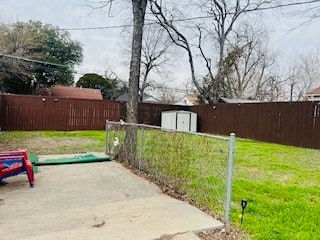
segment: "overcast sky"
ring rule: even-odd
[[[131,18],[130,1],[119,1],[122,5],[119,11],[114,13],[115,17],[108,17],[107,9],[93,11],[87,7],[76,4],[84,1],[77,0],[0,0],[0,21],[10,23],[17,21],[38,20],[58,26],[62,28],[97,27],[103,26],[120,25]],[[75,68],[79,73],[94,72],[102,74],[106,69],[107,65],[123,79],[128,79],[128,66],[123,64],[123,55],[121,55],[120,38],[121,29],[107,29],[103,30],[81,31],[70,31],[72,38],[81,42],[84,52],[84,60],[81,66]],[[289,18],[277,17],[270,13],[265,21],[268,28],[271,31],[269,35],[270,41],[270,47],[280,52],[284,60],[289,54],[300,53],[314,49],[319,48],[320,44],[320,34],[319,21],[294,31],[288,32],[289,29],[299,24],[302,20],[298,18]],[[185,82],[189,77],[189,69],[178,65],[174,71],[175,73],[173,78],[181,82]]]

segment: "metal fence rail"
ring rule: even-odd
[[[135,155],[134,159],[125,159],[135,168],[146,173],[159,183],[170,187],[180,194],[185,194],[197,204],[219,213],[224,222],[229,224],[229,218],[231,203],[231,192],[234,143],[235,138],[233,134],[230,138],[206,134],[174,131],[153,126],[138,124],[131,124],[107,121],[106,124],[106,150],[107,154],[116,157],[121,154],[127,158],[130,156],[123,147],[123,143],[126,131],[129,129],[136,131],[136,138]]]

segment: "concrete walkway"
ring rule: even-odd
[[[114,162],[104,162],[99,163],[47,166],[39,167],[39,172],[36,176],[35,187],[30,189],[25,175],[9,178],[5,181],[9,184],[0,186],[0,240],[11,240],[21,239],[25,240],[38,239],[54,240],[61,239],[93,240],[104,239],[157,239],[165,235],[177,235],[176,239],[197,239],[191,234],[179,234],[187,232],[195,232],[203,230],[224,227],[221,223],[192,206],[184,202],[172,198],[162,193],[157,186],[135,175],[118,163]]]

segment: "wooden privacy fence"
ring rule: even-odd
[[[204,105],[191,107],[191,111],[198,113],[198,128],[200,132],[212,133],[216,134],[227,135],[234,131],[238,137],[260,140],[261,141],[313,148],[320,148],[320,104],[311,102],[296,102],[292,103],[261,103],[239,104],[219,104],[215,106]]]
[[[143,103],[139,103],[138,119],[139,123],[141,123],[151,125],[160,126],[161,124],[161,113],[162,111],[179,110],[189,110],[188,106],[171,105],[165,104],[159,104]]]
[[[3,95],[2,100],[0,116],[0,124],[1,130],[69,130],[104,129],[105,125],[105,119],[119,121],[121,113],[120,103],[113,101],[92,100],[78,99],[73,99],[49,97],[30,96],[18,95]]]
[[[101,100],[71,99],[65,98],[45,97],[21,95],[0,95],[0,129],[4,131],[9,130],[68,130],[87,130],[104,129],[106,119],[113,121],[118,121],[121,119],[126,119],[126,107],[124,102]],[[139,122],[152,125],[160,125],[161,112],[167,110],[181,110],[187,108],[181,106],[161,104],[155,104],[139,103],[139,113],[138,118]]]
[[[257,140],[311,148],[320,148],[320,104],[309,102],[297,102],[293,103],[262,103],[240,104],[218,104],[215,106],[203,105],[190,107],[173,105],[157,104],[139,103],[138,121],[141,123],[160,126],[161,116],[161,111],[174,110],[189,110],[198,113],[198,131],[208,133],[227,135],[231,132],[235,132],[238,137],[248,138]],[[75,99],[18,95],[0,95],[0,129],[4,131],[7,130],[85,130],[104,129],[106,119],[114,121],[118,121],[125,118],[126,109],[125,103],[116,101]]]

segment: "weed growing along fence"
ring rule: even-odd
[[[152,126],[137,124],[123,124],[116,122],[107,121],[106,126],[106,152],[116,158],[122,146],[126,129],[131,128],[135,129],[137,133],[136,148],[136,155],[135,159],[125,159],[129,162],[137,169],[148,174],[157,182],[165,185],[173,189],[180,194],[185,194],[198,205],[219,213],[227,224],[229,222],[229,218],[231,195],[231,175],[229,175],[229,181],[227,181],[227,170],[228,156],[231,161],[230,169],[229,173],[232,174],[232,166],[233,146],[228,154],[228,138],[210,135],[195,133],[171,131]],[[229,190],[227,190],[227,183],[229,183]]]

